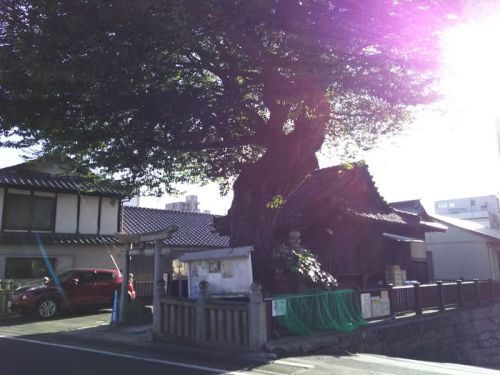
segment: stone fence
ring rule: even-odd
[[[153,331],[155,339],[161,339],[165,337],[174,337],[182,340],[195,342],[199,344],[220,345],[235,348],[258,350],[267,342],[266,312],[260,284],[254,283],[250,286],[249,302],[238,302],[216,299],[211,299],[208,293],[208,282],[202,281],[199,288],[199,296],[197,300],[161,296],[158,303],[159,309],[154,315]]]
[[[349,333],[325,332],[312,336],[297,338],[285,338],[268,342],[265,350],[283,355],[302,355],[306,353],[311,353],[331,355],[342,355],[348,353],[368,353],[430,361],[445,362],[500,368],[500,305],[494,301],[478,305],[470,305],[461,309],[449,310],[435,314],[425,314],[416,316],[412,319],[399,319],[372,324],[362,329]]]
[[[8,294],[17,287],[13,280],[0,280],[0,314],[3,314],[8,312]]]

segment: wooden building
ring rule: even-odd
[[[379,194],[366,165],[334,166],[318,170],[308,175],[287,199],[278,216],[276,236],[284,241],[289,232],[294,229],[300,231],[303,247],[313,252],[321,263],[323,269],[334,275],[339,281],[341,287],[371,287],[390,281],[387,272],[398,268],[404,271],[407,280],[428,281],[427,260],[424,238],[427,231],[443,231],[442,227],[421,220],[417,214],[400,211],[389,206]]]

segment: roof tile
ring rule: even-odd
[[[135,234],[152,232],[165,229],[172,225],[176,225],[179,229],[175,232],[171,238],[164,241],[166,245],[184,247],[216,247],[214,248],[227,247],[229,244],[229,238],[218,234],[215,230],[213,224],[214,215],[202,213],[178,211],[125,206],[123,211],[122,232],[129,234]]]
[[[126,195],[125,191],[119,186],[108,181],[102,181],[96,182],[95,180],[74,176],[63,176],[47,174],[48,173],[25,172],[25,174],[16,173],[0,170],[0,185],[21,188],[40,188],[66,192],[75,192],[86,194],[94,194],[121,197]]]

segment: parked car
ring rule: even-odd
[[[80,308],[102,309],[112,306],[114,292],[121,287],[122,278],[119,271],[108,269],[76,269],[66,271],[57,276],[54,280],[48,279],[43,283],[19,288],[9,295],[9,302],[11,310],[27,315],[33,314],[42,319],[50,319],[62,311],[73,311]],[[135,299],[135,291],[131,280],[129,277],[128,289],[129,299]]]

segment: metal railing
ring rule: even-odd
[[[500,281],[494,280],[482,280],[464,281],[458,280],[455,282],[446,282],[438,281],[432,284],[424,284],[416,283],[412,285],[400,286],[394,286],[390,284],[385,290],[388,291],[390,306],[390,316],[400,316],[408,314],[414,314],[419,315],[426,311],[441,311],[451,308],[455,308],[473,304],[480,304],[487,301],[493,301],[500,297]],[[360,290],[360,293],[366,293],[375,292],[374,288],[365,290]],[[377,289],[378,292],[385,289]]]

